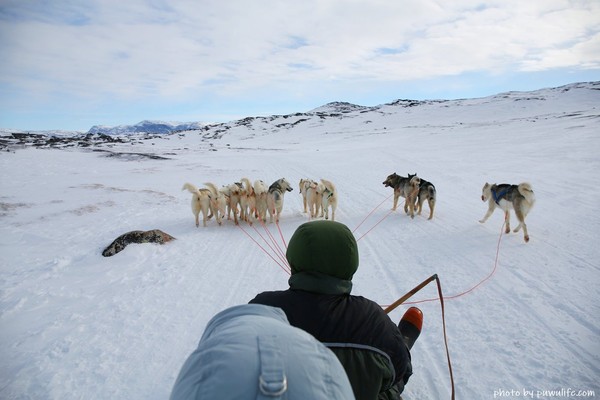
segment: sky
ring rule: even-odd
[[[332,101],[344,101],[371,107],[401,99],[448,99],[482,97],[508,91],[526,91],[584,81],[600,81],[600,0],[498,0],[494,1],[390,0],[249,0],[0,0],[0,128],[24,130],[61,130],[86,131],[94,125],[129,125],[145,120],[188,122],[224,122],[251,116],[306,112]]]

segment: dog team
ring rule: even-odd
[[[239,219],[251,224],[256,220],[266,224],[268,212],[270,220],[278,223],[283,207],[285,193],[293,190],[289,182],[284,178],[279,179],[267,187],[263,180],[256,180],[252,185],[249,179],[244,178],[239,182],[224,186],[220,189],[210,182],[204,184],[207,188],[198,188],[193,184],[185,183],[182,189],[192,193],[192,211],[195,216],[195,224],[199,227],[199,213],[203,214],[203,226],[207,225],[207,221],[214,216],[220,226],[224,217],[231,219],[232,214],[235,224],[239,224]],[[497,207],[505,212],[506,233],[510,233],[510,209],[514,210],[519,223],[514,232],[523,229],[525,242],[529,241],[525,218],[535,202],[535,197],[530,183],[522,183],[518,185],[484,183],[481,200],[488,203],[488,209],[485,215],[479,222],[484,224]],[[427,201],[429,208],[429,221],[433,218],[437,195],[434,184],[412,173],[405,177],[392,173],[383,182],[384,187],[392,187],[394,197],[392,210],[396,210],[400,196],[405,198],[404,211],[412,218],[416,215],[421,215],[423,204]],[[329,211],[331,208],[331,219],[335,221],[335,214],[338,203],[338,194],[335,186],[330,180],[322,179],[318,182],[308,179],[300,179],[299,190],[303,200],[303,212],[308,214],[310,219],[322,217],[329,220]]]
[[[268,211],[272,223],[274,218],[278,223],[282,211],[285,192],[293,190],[289,182],[284,178],[275,181],[268,188],[263,180],[256,180],[253,185],[248,178],[242,178],[241,181],[217,189],[216,185],[210,182],[204,183],[207,188],[199,188],[189,182],[184,184],[182,190],[188,190],[192,195],[191,206],[195,219],[196,226],[199,227],[199,214],[202,213],[203,219],[203,226],[207,226],[207,221],[214,216],[220,226],[224,217],[231,219],[232,214],[236,226],[240,219],[251,224],[257,219],[266,224]]]

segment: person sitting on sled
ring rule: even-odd
[[[289,289],[281,291],[262,292],[249,302],[282,308],[291,325],[303,329],[332,350],[340,360],[346,372],[357,400],[398,399],[412,373],[410,350],[422,327],[422,312],[414,306],[408,310],[397,326],[378,304],[361,296],[350,295],[352,287],[352,278],[359,265],[359,256],[356,240],[346,225],[332,221],[313,221],[300,225],[289,241],[286,257],[291,268],[291,276],[288,281]]]
[[[212,318],[207,325],[197,348],[184,363],[172,389],[170,400],[191,400],[226,399],[247,400],[266,399],[311,400],[354,400],[351,386],[341,363],[329,349],[310,335],[300,329],[290,326],[282,309],[256,304],[243,304],[223,310]]]

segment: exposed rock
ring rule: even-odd
[[[176,239],[161,230],[155,229],[154,230],[144,231],[132,231],[124,234],[115,239],[108,247],[103,250],[102,255],[105,257],[109,257],[121,252],[129,243],[153,243],[164,244]]]

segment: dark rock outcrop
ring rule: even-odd
[[[124,234],[115,239],[110,245],[103,250],[102,255],[105,257],[109,257],[121,252],[129,243],[153,243],[164,244],[176,239],[161,230],[155,229],[154,230],[144,231],[132,231]]]

